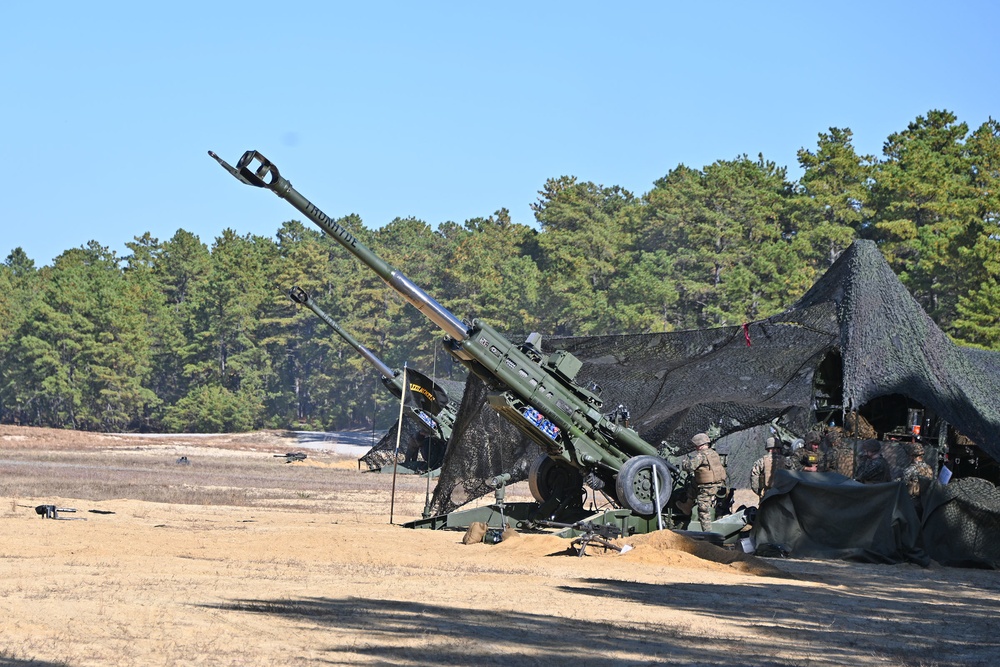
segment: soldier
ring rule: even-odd
[[[798,457],[798,469],[807,472],[827,472],[829,468],[826,461],[826,456],[820,449],[820,443],[821,437],[818,431],[810,431],[806,436],[803,448],[797,453]]]
[[[782,445],[773,437],[767,437],[765,444],[765,454],[754,463],[751,472],[751,488],[761,499],[773,484],[773,477],[776,471],[789,469],[788,459],[782,454]]]
[[[865,484],[881,483],[890,481],[890,471],[888,463],[881,455],[881,443],[877,440],[871,439],[862,442],[862,453],[863,457],[859,462],[854,479]]]
[[[930,466],[923,460],[924,448],[921,444],[913,442],[905,444],[905,449],[911,460],[910,465],[904,470],[900,479],[904,484],[918,511],[918,515],[922,513],[921,494],[934,478],[934,473]]]
[[[727,478],[727,473],[718,453],[710,448],[710,439],[706,433],[697,433],[690,441],[697,449],[689,454],[682,463],[682,469],[692,474],[696,491],[695,500],[697,507],[698,520],[703,531],[709,530],[713,505]]]
[[[854,451],[852,446],[842,436],[840,429],[836,429],[828,432],[826,436],[827,444],[827,449],[826,462],[829,471],[836,472],[850,478],[854,477]]]
[[[797,440],[790,444],[784,443],[782,447],[782,454],[785,458],[787,469],[796,472],[802,471],[802,464],[800,458],[804,451],[804,446],[802,440]]]

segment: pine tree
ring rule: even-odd
[[[626,265],[626,251],[631,242],[627,232],[632,226],[628,219],[636,213],[637,203],[632,193],[617,186],[605,187],[589,182],[578,182],[574,176],[548,180],[532,207],[541,230],[537,240],[540,254],[539,261],[545,279],[543,303],[545,328],[557,334],[578,335],[607,331],[612,325],[612,308],[608,301],[608,291],[621,268]]]
[[[271,375],[270,359],[261,344],[260,311],[269,291],[277,288],[269,271],[276,253],[274,242],[262,237],[239,235],[227,228],[213,244],[210,269],[205,279],[195,284],[192,290],[194,337],[184,351],[184,373],[190,383],[186,396],[165,411],[164,422],[174,429],[203,430],[219,423],[225,424],[225,430],[245,431],[263,425],[266,390]],[[210,397],[223,413],[209,417],[201,409]]]
[[[7,375],[9,392],[8,406],[20,415],[26,423],[94,430],[119,430],[136,426],[156,396],[144,386],[150,371],[150,345],[146,319],[139,305],[139,294],[124,279],[115,254],[91,241],[87,246],[62,253],[41,277],[41,295],[15,333]]]
[[[449,307],[459,317],[475,317],[513,335],[523,335],[538,328],[542,316],[540,302],[542,275],[532,255],[538,234],[532,228],[512,222],[507,209],[501,209],[488,218],[477,218],[466,221],[460,233],[453,234],[450,255],[445,262],[445,283],[441,286]]]
[[[698,172],[682,165],[657,182],[646,198],[648,203],[640,236],[648,248],[655,243],[672,258],[671,280],[678,294],[674,325],[678,328],[699,328],[737,324],[775,314],[809,286],[802,268],[804,260],[789,252],[791,184],[787,182],[784,169],[760,157],[755,162],[744,156],[734,161],[719,161]]]
[[[972,180],[978,203],[974,226],[975,242],[969,246],[958,247],[957,262],[966,267],[964,289],[958,298],[957,315],[953,327],[955,336],[965,342],[1000,351],[1000,227],[1000,123],[991,119],[976,130],[968,140],[966,146],[973,169]]]
[[[794,244],[796,251],[806,257],[816,277],[826,270],[854,240],[866,234],[871,215],[869,206],[871,178],[875,159],[871,156],[857,156],[852,143],[853,134],[850,129],[830,128],[829,133],[820,133],[816,153],[803,149],[798,152],[799,165],[804,170],[793,214],[795,231]]]
[[[958,298],[964,291],[965,276],[972,267],[959,262],[961,248],[975,245],[979,196],[973,184],[973,168],[964,141],[969,128],[948,111],[931,111],[924,117],[919,117],[904,131],[890,135],[883,149],[885,160],[877,166],[873,191],[875,235],[894,270],[925,310],[946,330],[950,330],[955,317]]]

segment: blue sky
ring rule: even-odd
[[[832,126],[852,128],[858,152],[879,155],[885,138],[932,109],[948,109],[973,128],[1000,114],[1000,4],[993,2],[656,2],[355,3],[247,2],[92,2],[6,3],[0,11],[0,91],[0,261],[18,245],[41,267],[66,250],[94,240],[124,255],[126,242],[147,231],[164,241],[182,227],[210,245],[224,228],[272,237],[282,221],[301,216],[277,196],[239,184],[206,155],[212,149],[233,164],[246,149],[259,149],[306,196],[334,217],[357,212],[371,228],[408,215],[436,224],[484,216],[506,206],[516,222],[534,224],[530,206],[547,179],[565,175],[643,193],[679,163],[700,168],[717,160],[761,153],[797,177],[796,150],[815,147],[818,134]]]

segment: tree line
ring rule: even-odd
[[[566,176],[547,180],[533,206],[536,226],[513,223],[506,209],[481,218],[432,225],[413,218],[398,218],[376,230],[352,215],[337,221],[458,316],[480,318],[518,337],[532,330],[554,335],[636,333],[739,325],[781,312],[800,297],[854,239],[874,239],[903,283],[942,329],[959,342],[1000,351],[1000,124],[991,118],[974,130],[947,111],[933,110],[886,139],[880,158],[856,153],[850,128],[831,128],[796,156],[803,176],[792,182],[785,167],[744,155],[697,169],[678,164],[643,195]],[[440,348],[440,333],[341,247],[308,224],[283,222],[273,239],[226,230],[210,246],[183,228],[164,242],[144,233],[129,243],[124,258],[95,242],[64,252],[41,269],[18,247],[0,265],[0,422],[106,431],[237,431],[261,428],[337,429],[386,426],[393,414],[374,370],[311,312],[294,304],[286,293],[294,284],[303,288],[341,325],[392,367],[410,366],[438,376],[461,379],[462,371]]]

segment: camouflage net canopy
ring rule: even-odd
[[[891,430],[885,420],[906,421],[905,405],[919,406],[967,436],[994,459],[1000,458],[1000,355],[955,346],[902,286],[872,241],[855,242],[795,305],[778,315],[742,326],[666,333],[543,339],[544,351],[567,350],[584,362],[577,381],[601,385],[607,413],[622,404],[631,412],[631,426],[650,444],[668,443],[683,452],[692,434],[703,431],[729,444],[731,475],[760,456],[768,422],[775,419],[799,436],[819,424],[843,429],[846,435],[863,438],[862,425],[881,435]],[[541,451],[486,405],[487,388],[478,378],[470,378],[432,503],[433,513],[445,513],[490,491],[489,478],[508,471],[515,482],[526,478],[529,465]],[[895,397],[894,412],[902,405],[902,416],[890,415],[887,399]]]
[[[468,502],[491,493],[494,488],[488,481],[503,473],[511,473],[511,484],[527,479],[530,465],[542,452],[538,445],[522,434],[487,403],[488,388],[480,378],[470,374],[449,445],[431,503],[431,514],[445,514]]]

